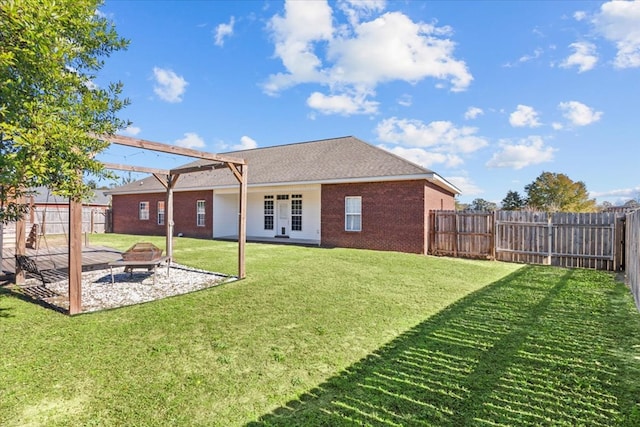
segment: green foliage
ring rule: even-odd
[[[589,199],[586,185],[581,181],[574,182],[567,175],[559,173],[544,172],[530,184],[525,187],[528,200],[528,204],[531,208],[538,209],[550,212],[595,212],[597,207],[595,199]]]
[[[470,206],[470,209],[476,211],[482,211],[484,212],[493,211],[497,209],[497,205],[494,203],[481,198],[477,198],[472,201],[472,202]]]
[[[469,209],[470,209],[470,204],[460,202],[457,196],[456,195],[455,202],[455,210],[458,211],[463,211]]]
[[[97,87],[93,81],[103,65],[103,58],[118,50],[126,48],[128,42],[118,36],[112,25],[103,17],[96,13],[100,0],[0,0],[0,171],[0,186],[5,189],[1,194],[19,198],[24,188],[45,185],[61,196],[80,199],[88,194],[89,188],[83,181],[83,172],[94,176],[105,176],[102,165],[93,158],[109,144],[97,139],[94,135],[111,134],[128,125],[116,115],[129,101],[120,99],[122,87],[121,83],[112,83],[105,87]],[[7,221],[13,199],[3,199],[5,209],[0,211],[0,220]]]
[[[516,210],[520,210],[526,206],[526,200],[522,198],[518,192],[516,191],[509,190],[507,194],[501,203],[501,208],[504,210],[510,210],[508,211]]]

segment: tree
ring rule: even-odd
[[[574,182],[567,175],[559,173],[544,172],[531,183],[524,187],[527,194],[527,202],[530,207],[551,212],[596,212],[596,203],[595,199],[589,199],[586,185],[580,181]]]
[[[458,198],[456,196],[455,201],[455,210],[458,211],[463,211],[468,209],[469,208],[469,204],[460,202]]]
[[[470,209],[476,211],[485,211],[483,212],[496,210],[497,207],[495,203],[487,201],[487,200],[481,198],[477,198],[472,201],[472,202],[470,206]]]
[[[634,209],[640,207],[640,202],[636,201],[638,200],[631,199],[626,202],[625,202],[623,206],[627,208]]]
[[[96,12],[101,0],[0,0],[0,223],[15,220],[24,212],[24,207],[17,202],[27,187],[47,186],[56,194],[78,200],[91,193],[89,187],[84,181],[82,173],[104,178],[107,174],[95,156],[107,147],[108,143],[97,139],[95,135],[112,134],[128,125],[116,115],[129,102],[120,98],[122,83],[111,83],[104,89],[93,83],[97,73],[104,64],[104,58],[116,51],[126,48],[128,41],[119,37],[110,22]]]
[[[520,210],[526,206],[526,201],[520,195],[517,191],[509,190],[506,195],[504,199],[502,200],[501,205],[502,209],[511,211],[516,210]]]

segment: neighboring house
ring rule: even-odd
[[[428,247],[428,211],[435,209],[455,210],[454,198],[460,191],[436,173],[353,137],[338,138],[224,153],[229,156],[246,159],[248,169],[247,220],[246,226],[247,241],[289,238],[291,242],[314,244],[326,247],[342,247],[397,251],[426,254]],[[231,172],[225,168],[186,174],[179,178],[174,190],[174,230],[177,235],[202,238],[237,239],[239,186]],[[105,192],[112,196],[113,228],[114,233],[160,235],[165,233],[165,189],[157,179],[152,176]],[[211,161],[199,160],[184,166],[207,164]]]

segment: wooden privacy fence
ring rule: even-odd
[[[640,209],[626,215],[625,239],[626,243],[625,250],[625,269],[627,282],[635,299],[638,310],[640,310]]]
[[[32,220],[27,221],[27,230],[31,227],[33,223],[38,223],[41,234],[45,235],[68,234],[69,224],[69,209],[67,204],[55,207],[35,207],[32,211],[33,215],[31,216]],[[82,233],[105,233],[106,218],[105,209],[88,206],[83,206],[82,211]]]
[[[553,213],[521,211],[471,212],[445,211],[430,211],[430,237],[429,254],[471,258],[495,259],[503,261],[553,265],[568,267],[580,267],[614,271],[621,270],[624,265],[624,215],[617,213]]]
[[[26,229],[28,233],[36,223],[38,236],[63,235],[67,236],[69,232],[69,212],[67,204],[59,207],[35,207],[27,217]],[[110,211],[100,208],[85,206],[82,212],[82,233],[102,233],[111,231],[110,222],[111,217]],[[0,225],[1,238],[2,246],[6,248],[15,248],[16,232],[16,224],[14,223]]]

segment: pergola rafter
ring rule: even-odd
[[[143,166],[137,166],[109,163],[102,163],[106,169],[110,169],[150,173],[166,188],[166,252],[168,257],[173,258],[173,190],[180,175],[190,173],[228,167],[239,183],[238,263],[238,278],[245,278],[246,211],[247,197],[247,164],[244,159],[221,155],[150,141],[118,135],[93,135],[98,139],[115,144],[171,154],[212,161],[205,165],[180,168],[168,170]],[[70,200],[69,205],[69,240],[68,244],[69,264],[69,313],[73,315],[81,312],[82,254],[82,205],[80,201]],[[18,253],[25,254],[25,221],[20,221],[17,228],[16,247]],[[16,265],[16,281],[23,280],[25,276]]]

